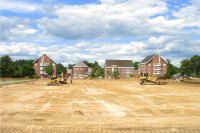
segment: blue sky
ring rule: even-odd
[[[145,56],[156,53],[160,54],[163,58],[171,60],[173,64],[179,66],[182,59],[191,57],[196,54],[200,56],[200,4],[199,0],[112,0],[8,0],[1,0],[0,5],[1,14],[0,15],[1,32],[0,37],[1,41],[0,50],[1,55],[9,54],[14,59],[34,59],[45,53],[57,62],[66,65],[83,60],[95,61],[96,59],[103,66],[105,59],[131,59],[134,61],[141,61]]]

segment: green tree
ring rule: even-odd
[[[133,64],[134,70],[138,70],[138,66],[139,62],[134,62]]]
[[[117,68],[114,68],[114,71],[112,73],[114,79],[120,78],[118,77],[119,75],[119,73]]]
[[[49,66],[46,66],[44,70],[45,70],[45,74],[46,73],[50,76],[54,75],[53,74],[53,66],[51,65],[47,65]]]
[[[90,75],[91,78],[95,78],[96,76],[94,71],[92,71]]]
[[[24,64],[22,67],[22,68],[21,72],[24,78],[24,76],[33,77],[34,74],[35,76],[35,71],[32,65],[28,64]]]
[[[84,63],[90,68],[92,68],[92,73],[91,71],[90,77],[95,78],[99,77],[99,76],[103,77],[104,74],[102,73],[104,73],[101,67],[96,60],[94,63],[92,63],[86,60],[82,61]]]
[[[13,62],[15,69],[15,71],[12,76],[15,77],[26,77],[24,76],[33,77],[35,75],[35,71],[33,67],[33,63],[32,65],[33,60],[16,60],[15,62],[14,60],[14,64]]]
[[[92,71],[90,77],[96,78],[100,77],[104,77],[104,69],[99,65],[97,61],[96,61],[93,63],[91,63],[85,60],[86,61],[82,61],[91,68],[92,68]]]
[[[93,68],[95,67],[95,63],[91,63],[86,60],[85,60],[81,62],[85,63],[88,67]],[[96,62],[96,61],[95,60],[95,62]]]
[[[195,55],[191,58],[190,59],[192,72],[194,77],[196,77],[196,75],[200,76],[200,56],[196,55]]]
[[[180,71],[182,75],[186,74],[187,75],[191,75],[192,71],[191,63],[190,59],[185,59],[181,61]]]
[[[68,69],[72,69],[75,64],[68,64]]]
[[[8,55],[4,55],[6,56],[1,56],[0,59],[0,76],[3,77],[11,77],[11,76],[14,72],[14,68],[12,60]]]
[[[167,60],[168,64],[167,65],[167,73],[164,75],[168,78],[169,78],[173,77],[171,76],[178,73],[179,69],[175,66],[172,64],[171,63],[171,62],[168,58]]]
[[[58,65],[58,74],[61,74],[63,72],[65,75],[66,71],[66,67],[64,67],[60,62]]]
[[[17,69],[19,70],[15,70],[12,76],[15,77],[22,77],[23,73],[22,75],[22,69]]]

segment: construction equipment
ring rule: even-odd
[[[67,84],[67,78],[64,78],[64,74],[62,72],[61,77],[55,78],[57,77],[51,77],[51,80],[48,84],[48,86],[59,86],[61,84]]]
[[[142,86],[145,82],[154,83],[158,85],[162,84],[161,83],[158,78],[154,75],[155,76],[148,76],[148,74],[144,74],[141,78],[140,76],[140,83]]]

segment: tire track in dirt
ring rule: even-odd
[[[163,87],[159,86],[148,85],[140,87],[137,83],[126,81],[116,80],[118,81],[102,81],[78,80],[73,82],[73,85],[50,87],[45,86],[46,81],[39,81],[36,87],[34,84],[16,85],[14,90],[7,86],[7,88],[2,88],[4,96],[3,94],[0,98],[5,100],[0,107],[10,105],[10,110],[3,108],[0,112],[0,131],[4,133],[15,132],[25,133],[30,132],[38,133],[42,132],[77,133],[135,133],[141,132],[142,133],[188,133],[192,132],[196,133],[200,133],[200,114],[197,113],[198,109],[200,112],[199,103],[199,99],[196,99],[200,94],[198,90],[194,91],[190,91],[177,87],[175,91],[168,86]],[[179,95],[182,90],[181,95],[191,100],[184,100],[182,104],[180,99],[178,102],[174,101],[176,95],[180,98]],[[166,110],[167,106],[169,109],[176,110],[172,113],[166,112],[159,114],[154,112],[158,111],[159,112],[162,108]],[[182,109],[183,113],[176,112],[177,108],[175,108],[176,104],[179,108],[183,107]],[[25,108],[28,103],[33,104],[33,108]],[[162,104],[157,105],[157,100],[161,99]],[[195,113],[189,112],[196,109]],[[166,97],[171,94],[175,96]],[[37,97],[33,95],[41,95]],[[24,94],[23,90],[26,90]],[[27,95],[24,98],[23,95]],[[186,104],[185,101],[189,101]],[[152,113],[154,115],[148,115]]]

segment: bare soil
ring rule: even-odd
[[[41,80],[18,84],[7,85],[0,88],[0,133],[41,133],[54,133],[52,132],[61,133],[139,133],[179,133],[177,132],[186,133],[200,133],[200,85],[190,84],[183,84],[169,81],[167,85],[155,85],[151,84],[145,85],[140,85],[138,79],[132,79],[128,80],[74,80],[72,84],[57,86],[46,86],[48,80]]]

